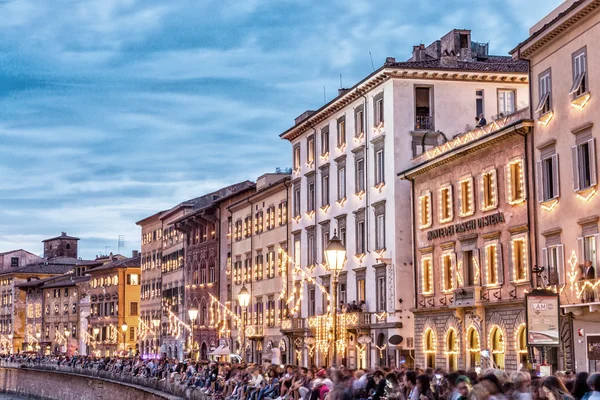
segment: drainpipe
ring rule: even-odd
[[[366,95],[362,94],[360,96],[364,98],[363,105],[363,124],[365,140],[365,198],[365,237],[366,253],[370,252],[369,239],[369,229],[370,225],[369,222],[370,218],[369,209],[370,188],[368,182],[369,173],[368,172],[369,147],[368,126],[368,99]]]
[[[410,197],[411,205],[411,218],[412,228],[411,233],[413,246],[413,257],[412,266],[414,277],[413,275],[414,295],[415,293],[413,308],[417,308],[418,282],[417,274],[416,272],[417,264],[416,259],[417,261],[416,228],[416,213],[415,194],[414,179],[409,179],[411,187],[411,199]]]

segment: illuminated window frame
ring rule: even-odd
[[[472,216],[475,212],[474,189],[474,180],[472,176],[467,177],[459,181],[458,199],[459,209],[459,216],[463,217]],[[464,205],[468,203],[468,208],[466,211]],[[466,190],[466,196],[464,195]]]
[[[520,159],[512,161],[506,165],[506,186],[507,202],[511,205],[516,205],[524,202],[526,198],[526,191],[524,180],[524,163],[523,159]]]
[[[520,235],[520,236],[512,238],[510,244],[510,255],[512,262],[512,281],[515,283],[522,283],[529,282],[528,254],[527,247],[527,239],[526,235]],[[521,243],[520,245],[522,249],[521,263],[522,267],[522,272],[524,272],[524,276],[521,278],[519,278],[517,268],[517,255],[515,251],[515,243]]]
[[[485,171],[480,175],[480,188],[481,202],[480,206],[482,211],[487,211],[498,208],[497,178],[496,168],[492,168]],[[489,184],[486,183],[490,180]]]
[[[432,195],[430,190],[419,196],[419,216],[420,228],[424,229],[428,228],[432,226]]]
[[[427,255],[422,257],[421,264],[421,293],[424,295],[432,295],[434,292],[434,282],[433,275],[434,271],[433,266],[433,259],[432,255]]]
[[[454,217],[453,208],[453,194],[452,185],[447,185],[439,189],[439,215],[440,223],[446,223],[452,221]]]
[[[484,264],[485,278],[484,282],[486,286],[498,286],[502,284],[501,254],[501,247],[500,243],[496,242],[490,242],[485,245],[484,250]],[[489,277],[493,277],[496,278],[492,281]],[[493,261],[493,265],[489,264]]]
[[[442,292],[452,292],[456,287],[456,254],[453,252],[446,252],[441,255],[440,260],[441,282]],[[450,280],[450,287],[447,286],[447,280],[449,274]],[[447,271],[447,262],[449,262],[450,269]]]

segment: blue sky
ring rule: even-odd
[[[491,54],[505,54],[527,35],[527,29],[559,4],[560,0],[471,0],[381,0],[326,1],[286,0],[269,1],[251,0],[139,1],[133,0],[0,0],[0,251],[22,247],[39,254],[42,250],[41,240],[64,231],[81,238],[80,255],[88,259],[106,250],[116,252],[118,234],[126,235],[126,252],[139,248],[137,220],[214,189],[292,164],[290,147],[277,136],[294,123],[293,119],[305,110],[322,106],[324,85],[328,101],[335,96],[342,73],[344,86],[350,86],[371,72],[370,51],[377,69],[389,55],[401,60],[408,58],[413,45],[432,42],[454,28],[472,29],[473,40],[490,43]]]

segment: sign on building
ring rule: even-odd
[[[552,346],[560,346],[559,322],[560,314],[559,299],[559,295],[555,293],[547,291],[534,291],[526,295],[526,313],[527,335],[527,345],[535,347]]]
[[[600,335],[588,335],[587,338],[587,355],[588,360],[600,360]]]

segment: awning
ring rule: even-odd
[[[228,355],[230,354],[230,350],[228,346],[223,345],[219,345],[214,351],[208,354],[210,356],[221,356]]]

